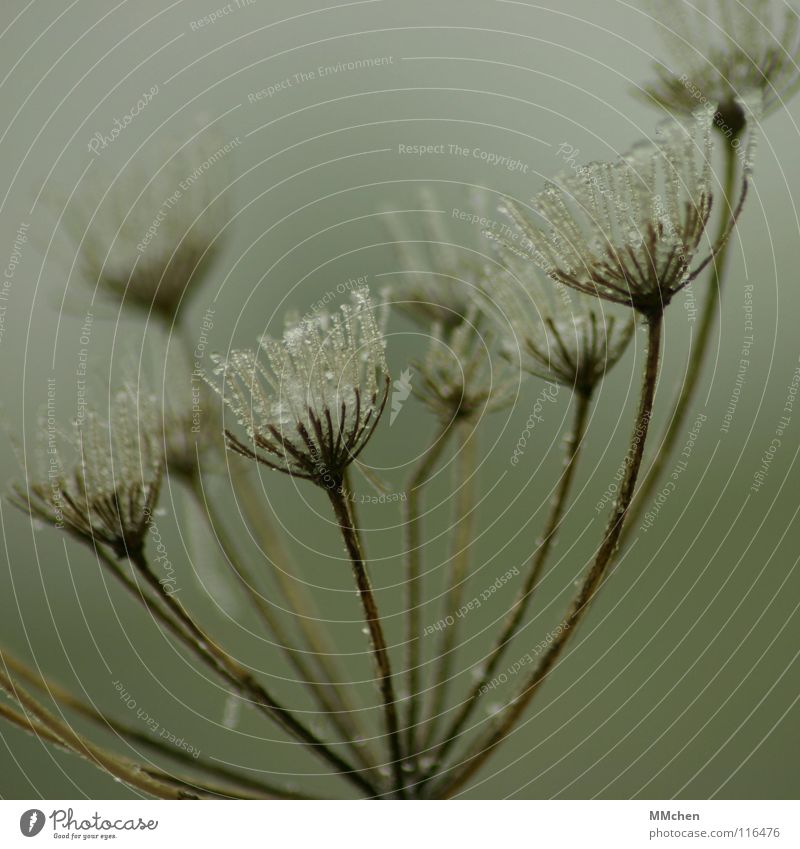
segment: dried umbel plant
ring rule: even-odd
[[[321,486],[331,504],[351,564],[374,662],[384,736],[375,734],[335,665],[335,649],[309,599],[290,585],[297,564],[271,520],[265,499],[242,474],[231,481],[263,554],[250,563],[205,489],[196,455],[207,439],[186,434],[194,419],[168,388],[165,408],[129,388],[114,401],[108,425],[94,414],[67,441],[76,458],[67,463],[59,444],[54,464],[11,496],[17,506],[82,541],[162,630],[214,674],[234,699],[249,703],[364,797],[445,798],[457,793],[515,727],[586,615],[624,539],[651,420],[660,359],[663,311],[681,289],[720,259],[744,202],[750,171],[751,144],[745,144],[740,197],[732,204],[730,170],[723,199],[716,191],[710,162],[712,127],[729,108],[725,93],[686,122],[667,125],[656,142],[639,145],[616,162],[593,164],[549,183],[529,208],[510,200],[503,206],[516,238],[461,246],[444,225],[449,216],[431,193],[425,193],[421,208],[388,214],[402,258],[391,297],[430,340],[430,351],[417,361],[413,389],[435,419],[433,440],[422,447],[405,489],[405,651],[403,701],[397,700],[398,677],[371,582],[349,471],[381,422],[390,387],[383,316],[363,287],[338,312],[288,318],[280,339],[263,338],[258,348],[215,358],[214,374],[206,377],[239,424],[223,433],[227,446],[251,470],[263,466]],[[565,436],[563,470],[547,491],[549,506],[511,608],[477,666],[466,694],[451,706],[447,696],[463,626],[459,618],[480,516],[478,436],[484,414],[511,405],[525,375],[569,396],[574,421]],[[468,725],[508,647],[521,636],[532,599],[568,507],[581,447],[590,436],[591,404],[596,388],[625,353],[637,318],[648,330],[640,394],[614,500],[593,556],[560,621],[509,699],[474,736]],[[233,587],[251,602],[266,637],[281,652],[321,714],[319,733],[273,696],[257,673],[237,661],[173,594],[150,566],[155,506],[165,473],[182,480],[204,514]],[[186,765],[185,753],[93,708],[2,652],[0,685],[20,706],[20,711],[0,702],[0,715],[54,745],[80,754],[144,793],[165,798],[295,798],[302,793],[264,781],[208,758],[190,763],[189,775],[176,775],[108,753],[40,705],[27,686],[50,694],[61,708]],[[172,267],[191,227],[156,226],[142,251],[113,253],[131,209],[142,203],[144,221],[156,221],[164,197],[146,192],[121,208],[110,232],[89,216],[89,232],[78,231],[79,241],[90,247],[85,269],[126,308],[152,310],[171,323],[196,283],[194,257],[212,255],[217,243],[211,229]],[[432,664],[425,663],[421,648],[422,560],[428,550],[421,506],[425,487],[455,441],[449,555],[444,562],[443,618],[453,623],[439,636]],[[296,634],[275,614],[269,591],[298,619]],[[487,218],[488,196],[479,197],[471,223]],[[720,234],[709,239],[708,224],[719,205]],[[264,572],[276,578],[266,595],[258,588]],[[416,215],[413,231],[402,227]]]
[[[703,243],[714,199],[713,176],[710,159],[712,148],[711,131],[714,107],[699,110],[690,123],[670,122],[661,126],[658,141],[641,143],[614,163],[594,162],[552,182],[531,202],[537,218],[528,215],[519,207],[509,203],[508,210],[531,247],[531,254],[545,272],[557,282],[614,303],[630,306],[645,316],[660,314],[675,296],[707,267],[729,236],[746,198],[750,168],[745,169],[740,197],[720,238],[705,251]]]
[[[177,141],[160,147],[160,151],[174,147],[174,151],[157,169],[137,160],[118,176],[98,204],[92,184],[65,211],[64,221],[77,257],[79,269],[88,282],[110,298],[162,319],[170,326],[204,280],[222,245],[222,228],[227,216],[223,193],[226,171],[217,134],[212,132],[204,138],[180,145]]]
[[[227,429],[225,433],[230,448],[273,469],[311,480],[327,489],[340,487],[347,467],[358,457],[375,429],[385,405],[390,384],[384,349],[384,339],[367,288],[359,288],[351,294],[352,303],[341,306],[340,314],[317,314],[297,320],[289,319],[281,341],[263,337],[257,350],[235,350],[226,358],[215,355],[216,368],[208,383],[217,391],[248,434],[248,443]]]
[[[699,388],[703,367],[711,350],[718,307],[727,270],[732,240],[724,241],[728,222],[725,210],[732,207],[737,180],[749,170],[752,154],[743,143],[745,130],[752,133],[755,124],[782,106],[796,92],[800,78],[800,19],[795,8],[784,0],[715,0],[703,3],[694,1],[677,4],[653,2],[649,5],[676,63],[671,71],[663,65],[657,66],[659,81],[645,88],[649,98],[678,115],[686,115],[699,104],[718,104],[713,124],[720,138],[724,164],[720,191],[716,193],[718,207],[723,207],[713,242],[722,245],[711,264],[705,301],[701,308],[684,379],[667,415],[664,430],[658,441],[660,447],[633,508],[629,527],[633,527],[656,489],[685,428],[687,417]]]
[[[715,110],[710,107],[696,114],[690,125],[675,123],[663,129],[659,143],[639,147],[616,163],[593,163],[572,176],[556,180],[534,199],[533,207],[545,224],[537,223],[512,204],[506,208],[523,235],[520,243],[533,260],[556,282],[601,300],[632,307],[642,318],[647,330],[647,343],[640,395],[630,444],[625,456],[623,475],[599,547],[559,625],[551,633],[553,638],[510,702],[493,717],[485,731],[468,748],[450,774],[435,781],[491,675],[504,648],[519,624],[518,611],[513,611],[478,677],[478,685],[457,712],[420,781],[435,796],[452,795],[470,778],[513,729],[570,640],[603,583],[619,545],[637,483],[652,415],[660,358],[664,309],[675,295],[712,260],[736,222],[746,194],[749,164],[746,168],[740,200],[720,240],[693,269],[711,210],[710,133]],[[547,548],[558,523],[586,419],[588,397],[577,392],[575,430],[570,440],[561,489],[550,514],[542,547]],[[540,565],[538,553],[532,559],[523,590],[517,601],[518,608],[527,605]]]
[[[525,251],[528,230],[513,232],[521,213],[509,213],[507,202],[499,208],[500,214],[510,217],[510,225],[502,231],[507,238],[499,238],[496,230],[485,233],[495,244],[498,267],[483,283],[483,306],[493,317],[503,356],[522,370],[555,386],[561,385],[575,395],[572,429],[564,441],[564,463],[562,472],[554,487],[546,520],[535,545],[515,600],[482,663],[475,671],[473,687],[449,719],[439,743],[431,733],[426,738],[426,764],[419,772],[421,788],[425,788],[444,763],[455,743],[459,740],[486,692],[488,684],[524,621],[569,503],[570,491],[587,429],[594,390],[605,374],[622,356],[633,334],[634,322],[632,317],[622,320],[598,299],[568,289],[562,284],[544,278],[530,254]]]
[[[112,400],[109,420],[105,420],[95,411],[88,411],[83,422],[74,426],[72,433],[61,436],[51,428],[43,434],[49,465],[39,478],[14,486],[13,503],[40,520],[78,536],[91,545],[108,545],[118,557],[123,558],[142,549],[160,488],[164,466],[151,406],[145,401],[142,405],[132,389],[125,389]]]
[[[456,440],[457,452],[454,467],[454,486],[459,494],[453,505],[452,556],[444,576],[443,609],[445,617],[460,606],[467,582],[475,512],[475,469],[479,455],[477,427],[484,415],[512,404],[520,383],[518,369],[496,357],[496,343],[478,293],[491,273],[492,263],[477,227],[472,240],[463,245],[448,224],[450,212],[428,186],[419,191],[420,208],[383,213],[400,269],[392,275],[383,299],[395,309],[408,316],[429,339],[424,356],[414,359],[412,392],[434,415],[438,423],[431,443],[422,453],[407,479],[405,509],[407,695],[405,707],[406,767],[409,778],[418,775],[419,755],[431,742],[446,698],[459,628],[451,626],[443,636],[437,651],[439,658],[425,699],[421,670],[421,627],[423,555],[422,512],[424,492],[451,443]],[[487,213],[489,195],[483,192],[472,198],[478,220]]]
[[[217,367],[210,381],[246,431],[252,447],[227,429],[225,433],[229,449],[268,467],[317,484],[327,492],[348,552],[371,641],[384,708],[385,726],[390,745],[395,795],[404,796],[403,758],[393,681],[387,646],[367,570],[365,554],[346,487],[346,472],[370,439],[383,413],[391,383],[385,358],[385,340],[366,286],[352,291],[350,304],[343,305],[338,314],[319,313],[299,319],[290,318],[281,340],[262,338],[259,351],[234,351],[226,360],[216,356]]]
[[[794,94],[800,83],[800,17],[795,9],[782,0],[713,0],[672,3],[650,0],[648,6],[659,25],[658,29],[674,62],[672,69],[661,63],[656,64],[657,81],[645,87],[645,92],[658,103],[676,114],[689,115],[701,104],[716,104],[715,124],[721,133],[732,141],[744,130],[748,117],[741,101],[758,93],[764,115],[770,114]]]
[[[52,458],[45,478],[14,486],[9,501],[33,517],[69,533],[90,547],[97,558],[159,625],[184,645],[230,687],[360,789],[369,796],[375,794],[376,786],[323,742],[269,693],[257,680],[201,628],[175,597],[175,589],[169,581],[160,580],[150,565],[146,545],[158,499],[164,466],[158,417],[143,419],[142,412],[153,413],[158,409],[152,398],[140,398],[133,389],[127,388],[114,398],[108,423],[91,410],[67,441],[75,457],[66,460],[59,446],[49,443],[43,453]],[[177,780],[158,770],[152,770],[104,751],[69,726],[58,721],[19,685],[19,676],[51,694],[59,693],[57,700],[106,726],[115,726],[99,713],[4,654],[0,655],[0,687],[22,706],[24,713],[6,712],[3,716],[48,741],[92,760],[115,777],[160,798],[212,798],[224,795],[242,796],[242,787],[254,788],[260,797],[291,797],[282,791],[206,764],[204,770],[240,789],[223,790],[189,779]],[[124,738],[137,740],[136,732],[116,723],[117,730]],[[143,583],[136,581],[118,561],[127,561]],[[174,759],[176,752],[169,747],[161,747]],[[45,438],[53,439],[49,428]]]

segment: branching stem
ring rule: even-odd
[[[626,452],[623,477],[600,545],[592,563],[560,624],[549,635],[552,639],[529,678],[525,681],[514,699],[501,710],[486,732],[471,746],[462,761],[431,790],[434,798],[450,797],[461,789],[510,733],[555,664],[587,612],[614,558],[633,495],[641,463],[652,411],[659,366],[663,312],[659,311],[647,317],[648,338],[646,360],[640,396],[631,442]]]
[[[531,559],[526,577],[501,631],[484,664],[481,676],[451,722],[441,742],[432,757],[432,765],[423,781],[432,774],[443,761],[459,737],[504,654],[516,634],[527,612],[565,513],[572,481],[577,467],[581,448],[585,436],[591,405],[591,395],[576,392],[572,429],[566,440],[564,465],[538,546]]]

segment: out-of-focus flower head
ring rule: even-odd
[[[675,114],[688,115],[704,104],[716,104],[715,126],[730,139],[739,136],[749,118],[741,103],[758,95],[763,117],[776,110],[792,96],[800,83],[800,18],[795,10],[783,0],[665,0],[650,0],[648,6],[659,25],[658,30],[674,63],[671,68],[662,63],[656,63],[657,80],[644,88],[647,95]]]
[[[176,141],[159,146],[160,162],[147,164],[138,159],[118,175],[113,175],[113,184],[99,202],[95,185],[91,183],[72,201],[63,218],[72,245],[77,254],[77,265],[88,282],[105,294],[145,313],[153,313],[171,324],[202,283],[222,246],[221,231],[226,219],[226,204],[220,194],[227,184],[226,145],[218,133],[209,132],[183,144]]]
[[[143,549],[146,534],[159,494],[164,466],[153,399],[144,403],[130,388],[125,388],[112,399],[110,414],[107,420],[90,408],[80,424],[75,424],[71,433],[61,434],[49,420],[42,423],[41,472],[24,483],[14,485],[10,499],[14,504],[41,521],[67,531],[91,544],[108,545],[120,559]]]

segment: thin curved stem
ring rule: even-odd
[[[619,496],[613,507],[600,545],[592,563],[560,624],[548,635],[552,639],[529,678],[524,683],[513,700],[502,709],[488,729],[469,749],[463,760],[433,790],[431,795],[437,798],[448,798],[461,789],[510,733],[555,664],[589,608],[614,558],[634,492],[651,418],[659,365],[663,312],[647,316],[648,344],[641,392],[630,445],[626,453],[624,464],[624,475],[619,487]]]
[[[356,742],[356,732],[346,718],[343,706],[339,703],[331,686],[320,684],[303,653],[295,646],[280,618],[257,590],[253,576],[244,565],[235,546],[227,533],[222,519],[206,499],[199,475],[195,475],[191,487],[192,494],[222,552],[232,569],[239,583],[267,630],[276,640],[280,649],[299,677],[302,684],[307,686],[322,711],[339,733],[341,739],[348,747],[361,766],[373,773],[376,768],[364,746]],[[373,781],[379,779],[373,774]]]
[[[386,729],[389,745],[396,794],[401,798],[405,797],[402,751],[390,661],[377,605],[366,569],[366,564],[358,533],[344,493],[342,480],[337,485],[327,490],[350,560],[369,633],[379,681],[379,688],[382,696]]]
[[[280,534],[264,504],[263,495],[254,488],[248,475],[244,474],[236,478],[236,491],[241,497],[239,502],[249,526],[257,536],[283,600],[297,623],[300,634],[321,676],[330,686],[344,720],[351,728],[350,739],[363,742],[364,747],[369,748],[368,743],[371,733],[362,722],[362,708],[355,705],[341,682],[346,681],[345,673],[340,669],[332,650],[334,644],[332,638],[322,622],[313,598],[302,582],[294,577],[298,572]],[[375,758],[368,752],[363,756],[368,763],[375,763]]]
[[[732,239],[729,238],[721,247],[712,265],[710,288],[701,316],[696,341],[687,369],[685,378],[675,399],[661,439],[657,444],[657,451],[650,464],[630,511],[629,519],[620,544],[624,545],[647,505],[673,451],[677,440],[684,430],[685,420],[698,389],[703,366],[713,337],[713,332]],[[725,173],[723,185],[726,203],[730,205],[737,177],[737,150],[726,140],[725,149]],[[715,243],[722,239],[729,225],[729,218],[724,213],[719,224],[719,230]]]
[[[30,729],[35,733],[41,731],[41,736],[50,742],[72,751],[127,784],[157,798],[167,799],[198,798],[198,796],[174,789],[145,772],[140,766],[110,753],[88,740],[46,709],[23,688],[13,681],[5,670],[5,665],[0,662],[0,688],[19,704],[25,713],[18,716],[27,719]],[[20,724],[15,718],[13,711],[8,711],[5,718]]]
[[[17,658],[3,650],[2,656],[7,667],[17,676],[41,692],[45,693],[58,704],[77,713],[106,731],[112,732],[128,742],[143,746],[193,769],[211,776],[232,786],[242,788],[263,798],[288,799],[300,799],[308,797],[260,781],[217,763],[189,753],[143,731],[139,728],[109,716],[87,701],[76,696],[64,687],[29,667]]]
[[[151,789],[136,786],[150,795],[155,795],[159,798],[190,799],[225,799],[248,800],[284,798],[239,792],[235,793],[224,787],[199,781],[191,777],[172,774],[157,767],[124,759],[105,749],[91,743],[80,735],[83,742],[82,751],[67,743],[52,730],[29,713],[16,711],[4,704],[0,704],[0,717],[38,738],[68,753],[91,760],[92,764],[100,769],[106,769],[105,765],[99,763],[93,755],[87,758],[87,745],[110,761],[116,761],[128,769],[136,776],[142,775],[169,788],[178,788],[184,791],[178,794],[170,792],[165,796],[163,791],[157,794]],[[123,782],[135,786],[121,774],[114,777]],[[190,755],[182,753],[191,761]]]
[[[193,652],[239,692],[251,699],[254,706],[278,724],[293,737],[302,743],[366,794],[372,796],[377,792],[369,780],[316,736],[288,710],[275,700],[253,676],[210,639],[194,622],[177,599],[162,586],[151,569],[142,551],[128,552],[128,558],[134,568],[145,580],[169,612],[160,611],[133,583],[134,590],[147,607],[152,612],[180,638]],[[106,563],[113,562],[111,558],[98,550]]]
[[[427,780],[436,771],[458,739],[461,733],[510,643],[514,638],[527,612],[565,513],[572,481],[577,467],[581,448],[585,436],[591,403],[591,395],[576,392],[572,429],[566,440],[564,465],[537,548],[530,561],[527,575],[494,646],[488,655],[480,677],[449,726],[440,744],[433,754],[431,767],[422,781]]]
[[[437,429],[432,443],[418,461],[406,485],[407,498],[404,519],[406,558],[406,640],[407,662],[407,700],[405,722],[406,748],[411,763],[415,762],[417,750],[416,739],[418,728],[420,705],[421,644],[422,576],[422,519],[421,515],[424,489],[447,446],[450,436],[456,431],[449,421],[443,421]]]
[[[335,669],[328,656],[332,642],[321,626],[312,597],[303,590],[303,585],[288,576],[298,573],[291,563],[291,557],[268,511],[264,508],[262,494],[253,487],[248,474],[236,474],[235,487],[238,496],[237,505],[241,508],[248,523],[254,532],[270,566],[286,606],[294,616],[311,658],[331,688],[334,697],[340,704],[339,712],[346,715],[338,720],[355,726],[348,729],[347,739],[366,739],[368,735],[363,728],[358,727],[358,712],[349,702],[337,683],[344,679],[340,671]],[[199,463],[191,476],[186,476],[186,482],[207,521],[213,523],[213,530],[219,537],[218,541],[231,562],[241,566],[241,560],[230,556],[235,550],[223,530],[224,526],[214,512],[203,491]],[[193,342],[182,315],[167,329],[175,331],[188,362],[193,362]],[[255,590],[255,584],[245,575],[245,590],[255,596],[253,600],[262,619],[271,612]],[[282,648],[288,648],[289,643],[276,634]],[[304,676],[304,680],[311,682],[314,676]],[[271,615],[272,622],[277,622],[277,618]]]
[[[478,442],[474,424],[468,420],[458,424],[457,429],[461,431],[459,449],[455,464],[455,485],[457,490],[454,522],[452,527],[451,556],[448,566],[449,585],[444,600],[443,620],[450,623],[442,633],[437,653],[438,659],[431,689],[430,707],[427,713],[425,733],[421,749],[425,750],[431,745],[446,703],[458,641],[460,619],[457,614],[463,603],[464,593],[467,583],[470,558],[470,549],[474,536],[477,454]]]

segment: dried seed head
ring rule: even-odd
[[[587,294],[632,307],[645,315],[660,312],[678,291],[694,279],[713,258],[731,232],[743,204],[750,175],[752,140],[748,146],[739,201],[722,238],[700,260],[701,245],[711,213],[713,189],[711,126],[714,106],[698,111],[688,125],[672,120],[660,127],[657,141],[639,144],[614,163],[595,162],[550,182],[532,202],[536,220],[511,201],[504,208],[521,233],[520,247],[506,245],[513,252],[529,257],[555,280]]]
[[[344,470],[365,447],[382,413],[390,386],[383,333],[365,286],[351,293],[352,303],[341,306],[340,314],[317,314],[287,324],[281,341],[263,337],[258,350],[234,350],[227,359],[215,356],[214,376],[205,376],[247,432],[249,445],[226,429],[228,448],[280,471],[311,480],[329,489],[339,484]]]
[[[454,328],[462,322],[473,305],[473,293],[486,275],[486,263],[477,243],[475,247],[465,247],[459,244],[456,236],[447,225],[449,215],[429,189],[425,188],[420,193],[420,209],[386,212],[383,220],[392,239],[395,253],[400,268],[393,276],[389,289],[393,307],[402,311],[426,330],[435,323],[445,328]]]
[[[222,245],[219,235],[226,216],[225,203],[218,196],[226,183],[226,167],[218,160],[221,141],[217,134],[209,134],[206,140],[180,148],[158,169],[139,163],[129,167],[99,203],[93,202],[94,187],[90,186],[67,210],[64,219],[68,234],[77,252],[79,266],[86,279],[106,294],[132,307],[159,315],[170,323],[200,285]]]
[[[498,251],[508,270],[498,274],[485,288],[488,312],[494,316],[503,355],[527,372],[550,382],[556,382],[588,397],[608,370],[622,357],[633,334],[635,323],[632,315],[620,317],[596,298],[569,289],[562,284],[544,278],[533,262],[507,250],[501,245]]]
[[[492,360],[492,333],[482,333],[476,324],[478,316],[482,314],[482,303],[470,306],[463,322],[455,327],[447,327],[437,323],[433,325],[430,345],[423,360],[414,363],[414,367],[420,378],[413,384],[413,392],[444,422],[454,418],[474,418],[510,405],[516,396],[519,386],[519,372],[504,360]]]
[[[126,388],[113,399],[108,422],[104,420],[94,411],[88,411],[82,423],[74,426],[71,434],[61,435],[50,428],[42,431],[42,472],[37,479],[13,486],[11,501],[33,517],[78,536],[90,543],[109,545],[119,558],[141,550],[159,493],[164,466],[158,438],[157,420],[153,420],[154,403],[151,398],[141,403],[132,390]]]
[[[717,104],[716,127],[731,140],[744,129],[748,117],[739,100],[758,93],[765,116],[775,110],[793,94],[800,82],[800,18],[795,10],[781,0],[695,0],[679,3],[650,0],[649,5],[675,66],[672,70],[660,63],[656,65],[657,80],[644,89],[648,95],[673,113],[686,115],[705,102]]]

